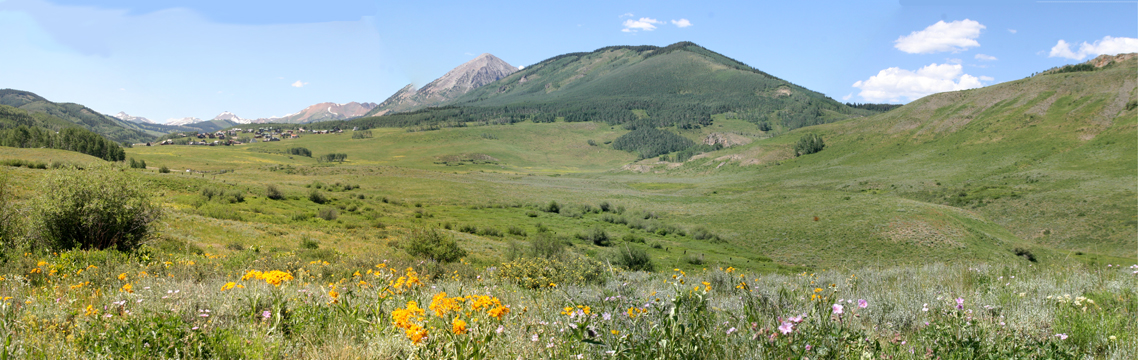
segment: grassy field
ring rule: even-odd
[[[371,129],[371,138],[352,139],[352,132],[233,146],[156,146],[127,148],[127,157],[147,162],[149,169],[113,169],[142,180],[165,212],[149,245],[136,252],[7,249],[0,274],[0,335],[6,338],[1,356],[40,358],[519,358],[880,358],[970,358],[981,355],[1009,358],[1133,358],[1138,349],[1135,327],[1138,250],[1138,91],[1129,77],[1138,67],[1131,63],[1095,71],[1045,75],[985,88],[930,96],[884,114],[774,134],[722,113],[713,125],[693,130],[668,129],[701,143],[708,136],[731,139],[734,145],[681,163],[638,158],[606,144],[628,130],[599,123],[487,125],[414,132],[403,129]],[[47,180],[70,166],[99,170],[103,160],[60,150],[3,148],[4,207],[22,220],[39,197],[55,192]],[[456,262],[436,262],[416,251],[416,245],[438,238],[453,239],[465,254]],[[820,153],[794,157],[793,146],[803,134],[820,134],[827,144]],[[319,163],[318,156],[347,153],[343,163]],[[287,154],[294,146],[309,149],[313,158]],[[25,225],[17,235],[35,236]]]

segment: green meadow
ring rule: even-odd
[[[0,152],[5,250],[0,268],[0,358],[625,358],[629,359],[834,358],[1133,358],[1138,351],[1134,317],[1138,312],[1138,193],[1138,105],[1132,61],[1101,70],[1041,75],[985,88],[933,95],[885,113],[792,130],[764,132],[732,113],[714,115],[711,126],[663,129],[700,143],[709,138],[730,139],[728,146],[678,163],[675,156],[642,158],[609,145],[629,129],[600,122],[479,124],[420,131],[416,128],[374,128],[355,139],[352,131],[230,146],[133,146],[125,156],[148,164],[143,170],[63,150],[3,148]],[[139,189],[162,214],[148,228],[143,246],[130,251],[51,248],[44,216],[58,213],[67,197],[93,196],[77,208],[98,209]],[[808,133],[825,139],[823,151],[795,157],[795,143]],[[347,154],[343,162],[318,161],[325,154]],[[293,148],[306,148],[312,157],[297,155]]]

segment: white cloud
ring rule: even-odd
[[[629,17],[633,17],[635,15],[632,13],[626,13],[621,15],[620,14],[619,18]]]
[[[895,42],[895,48],[908,53],[924,54],[950,51],[954,52],[966,50],[967,48],[981,46],[975,39],[980,35],[980,31],[986,27],[976,21],[966,19],[946,23],[941,20],[921,31],[914,31],[910,35],[899,37]]]
[[[291,84],[292,87],[296,87],[299,88],[304,86],[308,84],[307,82],[303,82],[299,80]]]
[[[882,70],[876,75],[866,80],[857,82],[852,86],[862,90],[857,94],[868,102],[900,102],[903,97],[908,102],[934,93],[982,87],[981,78],[963,73],[963,65],[955,64],[938,64],[934,63],[914,71],[893,67]]]
[[[1014,29],[1006,29],[1012,34],[1016,34],[1018,31]]]
[[[628,19],[623,23],[624,29],[621,30],[624,32],[636,32],[640,30],[648,31],[652,31],[656,29],[656,24],[663,24],[664,22],[655,19],[643,17],[638,20]]]
[[[851,97],[852,99],[853,93],[850,93],[845,96],[842,97],[843,102],[844,101],[848,101]]]
[[[1122,53],[1138,52],[1138,39],[1134,38],[1104,36],[1104,38],[1091,44],[1086,42],[1079,44],[1079,48],[1077,52],[1071,50],[1070,46],[1074,45],[1060,39],[1050,52],[1049,57],[1062,57],[1077,60],[1081,60],[1089,56],[1095,56],[1104,54],[1109,55],[1114,55]]]
[[[682,18],[678,20],[671,20],[671,23],[675,25],[680,28],[685,28],[693,25],[692,24],[688,19]]]
[[[975,59],[983,61],[994,61],[999,60],[994,56],[992,56],[984,54],[976,54],[974,57]]]
[[[995,79],[991,77],[987,76],[981,76],[978,78],[982,81],[994,81]]]

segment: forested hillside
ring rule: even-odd
[[[821,94],[783,80],[690,42],[681,42],[663,48],[654,46],[625,46],[607,47],[591,52],[560,55],[530,66],[494,83],[475,89],[442,107],[378,117],[363,118],[347,122],[321,124],[327,127],[447,127],[473,121],[508,123],[523,121],[546,122],[561,120],[569,122],[594,121],[617,125],[690,128],[710,125],[714,114],[732,113],[767,130],[786,130],[873,114],[888,108],[847,106]]]

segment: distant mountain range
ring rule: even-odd
[[[144,117],[140,117],[132,116],[124,112],[120,112],[114,115],[109,115],[121,120],[137,123],[148,124],[156,124],[156,123]]]
[[[416,90],[413,84],[409,84],[394,94],[369,112],[364,116],[378,116],[396,112],[403,112],[417,110],[422,108],[444,104],[461,96],[472,90],[496,81],[517,72],[517,68],[490,54],[485,53],[453,69],[442,76]]]

